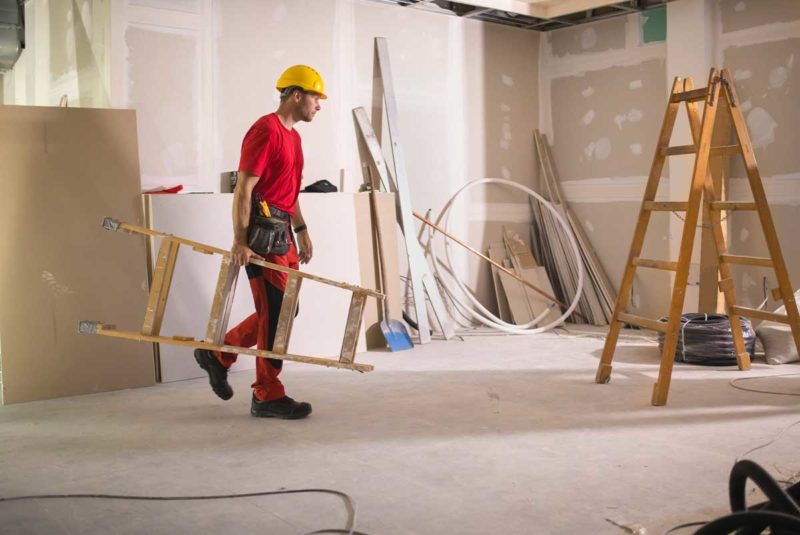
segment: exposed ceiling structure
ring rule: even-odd
[[[546,31],[583,24],[589,22],[643,11],[661,6],[672,0],[627,0],[623,1],[605,0],[469,0],[468,2],[443,0],[374,0],[379,2],[394,4],[404,7],[451,15],[539,31]]]

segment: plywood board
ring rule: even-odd
[[[357,226],[358,250],[362,286],[381,290],[387,297],[391,318],[395,320],[401,320],[403,308],[403,298],[401,291],[398,250],[398,229],[395,217],[395,193],[377,192],[376,201],[381,229],[382,244],[384,252],[387,287],[382,288],[378,268],[379,257],[373,228],[377,223],[371,216],[368,193],[359,193],[355,195]],[[365,328],[367,349],[386,348],[386,340],[380,328],[380,322],[383,318],[383,306],[378,300],[368,300],[364,312],[363,324]]]
[[[3,398],[4,404],[152,385],[155,379],[152,345],[77,334],[79,320],[95,320],[140,325],[147,301],[145,245],[143,239],[121,236],[101,229],[104,215],[141,224],[142,220],[135,112],[127,110],[0,106],[0,155],[4,168],[4,178],[0,183],[0,246],[4,259],[0,280],[0,333]]]
[[[496,299],[498,307],[498,315],[502,321],[509,322],[513,320],[509,306],[509,304],[501,278],[502,272],[494,266],[491,266],[492,277],[494,285]],[[490,244],[487,255],[492,260],[502,265],[507,260],[504,243],[496,243]]]

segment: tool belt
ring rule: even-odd
[[[248,246],[257,254],[265,258],[267,254],[284,255],[288,252],[291,238],[290,233],[290,217],[288,213],[273,207],[269,207],[270,216],[265,216],[260,208],[260,200],[255,199],[251,211],[251,216],[248,228]]]

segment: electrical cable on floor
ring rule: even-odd
[[[119,495],[105,494],[48,494],[4,497],[0,497],[0,503],[5,502],[46,499],[105,499],[151,501],[184,501],[232,499],[306,493],[319,493],[330,494],[340,497],[343,501],[347,510],[348,517],[345,529],[325,529],[312,532],[306,535],[313,535],[327,533],[342,533],[350,535],[369,535],[355,530],[356,514],[356,508],[354,500],[344,492],[331,489],[315,488],[311,489],[301,489],[218,495],[180,496]]]
[[[747,388],[735,385],[736,383],[744,381],[749,381],[777,377],[795,376],[800,375],[800,373],[792,373],[788,374],[770,375],[752,377],[746,377],[733,379],[729,382],[730,386],[739,390],[750,392],[790,396],[800,396],[800,392],[782,392]]]
[[[734,343],[728,316],[723,314],[693,313],[687,313],[680,317],[681,325],[680,334],[678,338],[675,356],[677,362],[714,366],[737,365],[736,348]],[[755,341],[755,332],[749,319],[740,316],[740,324],[743,335],[745,348],[752,358],[754,353]],[[665,335],[662,331],[659,335],[659,349],[663,349]],[[662,322],[666,323],[667,318],[661,318]]]
[[[797,420],[786,427],[776,434],[775,437],[766,443],[755,447],[745,452],[737,457],[735,462],[737,462],[743,458],[756,451],[760,450],[769,446],[776,442],[790,429],[799,424],[800,424],[800,420]]]

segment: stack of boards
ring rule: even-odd
[[[568,224],[577,242],[581,257],[576,259],[567,236],[553,214],[532,197],[531,204],[533,212],[533,223],[531,231],[531,241],[534,255],[543,264],[556,297],[565,303],[571,303],[577,290],[578,274],[578,262],[582,262],[585,269],[583,292],[576,311],[585,317],[588,323],[595,325],[605,325],[610,323],[616,301],[616,293],[597,257],[585,232],[577,219],[564,201],[550,151],[545,136],[536,129],[534,136],[542,171],[541,180],[545,195],[558,213]],[[569,320],[576,322],[574,314]]]
[[[549,311],[538,323],[539,327],[549,324],[561,317],[560,307],[502,271],[493,266],[492,272],[500,319],[518,325],[527,324],[544,312]],[[531,251],[522,239],[504,228],[503,233],[503,241],[491,243],[488,252],[489,258],[513,272],[542,291],[552,296],[553,290],[547,273],[544,267],[538,265]]]

